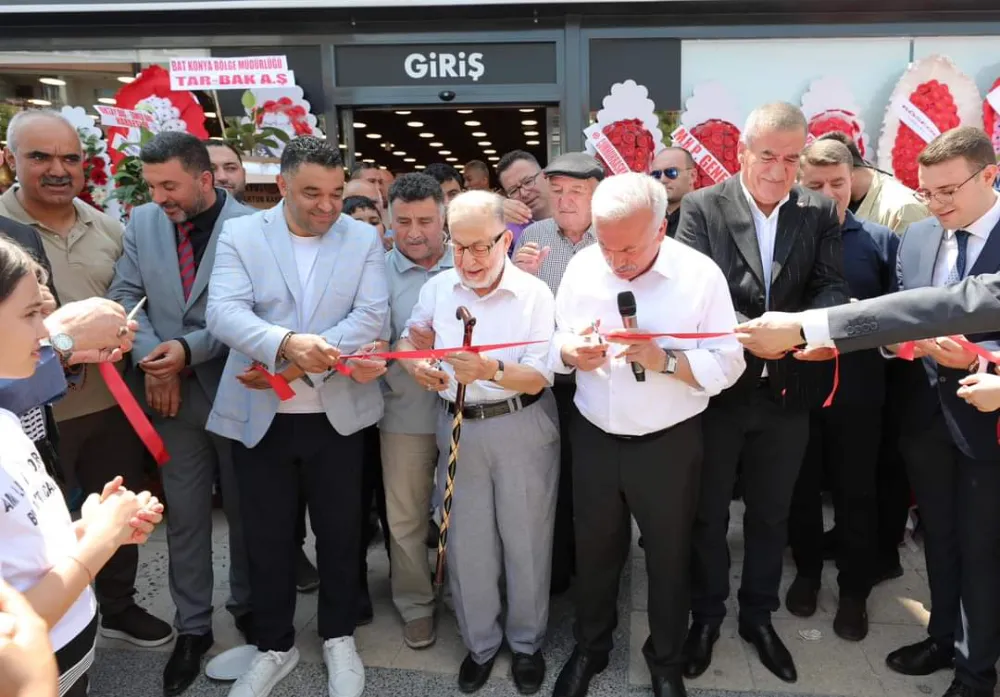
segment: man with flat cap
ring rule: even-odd
[[[592,225],[591,200],[594,190],[605,174],[603,168],[596,159],[585,153],[573,152],[556,157],[543,171],[547,179],[552,217],[529,225],[519,237],[513,257],[516,266],[544,280],[555,296],[569,262],[576,254],[596,241]],[[560,479],[553,544],[551,585],[553,593],[561,593],[568,589],[575,567],[572,491],[572,459],[568,438],[561,443]],[[575,375],[556,375],[552,389],[557,401],[561,432],[567,432],[569,415],[572,411],[576,388]]]

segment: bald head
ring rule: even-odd
[[[79,136],[75,127],[63,116],[59,113],[51,110],[39,109],[20,111],[12,118],[8,124],[6,135],[7,149],[16,154],[19,148],[19,143],[26,130],[33,130],[44,129],[48,131],[58,131],[72,135],[79,145]]]
[[[353,179],[345,184],[344,194],[344,198],[355,196],[364,196],[376,201],[380,201],[379,188],[375,183],[365,179]]]
[[[15,114],[8,126],[5,159],[9,167],[14,170],[21,187],[21,197],[28,212],[43,222],[45,216],[67,213],[72,209],[74,198],[83,190],[85,183],[82,144],[76,128],[59,113],[47,110],[30,110]]]

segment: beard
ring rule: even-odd
[[[459,268],[459,275],[462,285],[469,289],[476,290],[490,288],[500,277],[504,268],[504,263],[502,262],[494,268],[490,268],[482,280],[477,281],[468,279],[465,275],[463,271]]]

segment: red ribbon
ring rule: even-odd
[[[117,370],[112,363],[99,363],[98,369],[109,391],[116,401],[134,430],[144,445],[154,458],[158,466],[163,466],[170,458],[162,439],[156,431]]]
[[[989,363],[1000,364],[1000,359],[995,356],[988,350],[960,336],[952,336],[947,337],[967,350],[986,360]],[[900,358],[911,361],[915,359],[916,342],[911,341],[900,344],[896,355]]]
[[[282,377],[270,373],[262,364],[254,363],[252,369],[263,375],[269,384],[281,401],[286,401],[291,399],[295,396],[295,392],[288,382]]]

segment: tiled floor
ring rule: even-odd
[[[692,696],[707,697],[828,695],[850,697],[940,697],[952,676],[945,671],[926,678],[909,678],[888,672],[883,659],[890,650],[925,636],[929,597],[922,551],[904,549],[905,576],[876,588],[869,604],[871,631],[867,640],[857,644],[842,641],[831,631],[836,599],[835,570],[828,564],[817,615],[807,621],[791,616],[783,608],[775,614],[774,624],[795,658],[801,679],[791,686],[778,680],[759,664],[753,650],[737,636],[734,599],[709,672],[688,684]],[[367,695],[411,697],[457,695],[456,671],[465,654],[452,613],[442,612],[436,646],[419,652],[403,646],[400,624],[390,600],[387,559],[381,546],[370,550],[370,583],[375,609],[375,622],[357,631],[356,639],[367,670]],[[590,695],[597,697],[650,694],[648,673],[640,650],[648,631],[645,609],[648,584],[641,550],[637,547],[623,577],[620,596],[620,622],[610,667],[592,683]],[[93,674],[92,697],[161,697],[161,673],[171,647],[141,652],[118,642],[103,640]],[[316,594],[300,595],[296,614],[297,644],[303,657],[299,667],[274,692],[275,697],[326,696],[326,679],[316,627]],[[170,620],[173,610],[166,577],[167,551],[162,525],[155,538],[142,549],[138,601],[161,617]],[[228,558],[225,523],[220,515],[216,522],[216,575],[215,654],[241,642],[226,608]],[[572,649],[572,604],[567,596],[553,600],[546,656],[549,674],[541,695],[550,695],[555,674]],[[509,658],[502,654],[481,696],[517,695],[509,675]],[[730,541],[733,554],[732,587],[738,587],[742,549],[740,504],[734,504]],[[225,697],[229,685],[211,682],[203,677],[186,693],[191,697]],[[795,574],[790,560],[786,560],[781,597]],[[819,630],[818,640],[807,630]]]

